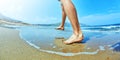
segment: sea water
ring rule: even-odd
[[[40,51],[49,53],[56,54],[64,56],[72,56],[82,54],[92,54],[90,55],[96,54],[100,51],[102,51],[106,49],[105,46],[110,47],[107,49],[111,49],[115,51],[120,51],[120,24],[106,25],[90,26],[86,25],[88,26],[81,26],[81,30],[83,31],[84,37],[84,41],[83,39],[82,43],[78,43],[74,45],[69,45],[67,49],[67,47],[66,45],[63,45],[61,44],[62,40],[66,40],[67,39],[71,36],[73,32],[71,26],[65,26],[65,30],[64,31],[56,30],[57,25],[52,24],[48,25],[50,24],[45,25],[47,24],[41,24],[41,25],[25,26],[17,26],[7,25],[3,25],[0,27],[12,28],[16,29],[20,31],[20,35],[19,33],[21,39],[22,39],[31,46],[39,50]],[[72,50],[71,49],[71,48],[75,49],[79,48],[80,49],[75,52]],[[56,44],[55,41],[56,41],[58,42]],[[61,41],[57,41],[57,40],[59,40]],[[66,46],[66,47],[64,47],[64,46]],[[56,45],[57,44],[59,45]],[[85,47],[82,47],[83,46]]]

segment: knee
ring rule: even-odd
[[[62,5],[63,4],[66,4],[72,1],[70,0],[61,0]]]
[[[74,9],[75,8],[71,0],[61,0],[61,2],[63,5],[63,7],[70,7],[72,9],[73,8]]]

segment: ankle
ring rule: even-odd
[[[75,32],[72,34],[76,35],[79,35],[79,32]]]
[[[81,32],[78,33],[77,31],[76,33],[72,33],[77,36],[82,36],[84,34]]]

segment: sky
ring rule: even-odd
[[[62,17],[61,13],[61,9],[60,2],[57,1],[59,0],[0,0],[0,13],[8,17],[18,20],[29,23],[38,24],[48,24],[57,23],[61,22],[61,17]],[[72,1],[76,8],[78,16],[79,22],[83,24],[92,25],[100,25],[111,24],[120,23],[120,0],[72,0]],[[70,23],[68,18],[67,20],[66,18],[66,22]]]

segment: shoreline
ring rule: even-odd
[[[47,57],[45,56],[49,56],[51,55],[43,52],[41,52],[39,51],[33,47],[29,45],[23,40],[19,37],[19,31],[11,29],[0,27],[0,51],[1,49],[0,54],[0,60],[9,60],[7,59],[12,60],[42,60],[46,59],[47,60]]]
[[[74,56],[61,56],[56,54],[52,54],[44,52],[42,52],[36,49],[28,44],[23,40],[19,37],[19,31],[12,29],[11,29],[0,27],[0,60],[94,60],[98,59],[103,60],[115,60],[120,59],[119,57],[120,53],[109,53],[111,52],[104,50],[106,51],[101,51],[94,55],[87,55],[83,54]]]

